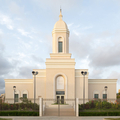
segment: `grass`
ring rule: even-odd
[[[0,120],[13,120],[9,118],[8,119],[4,118],[0,118]]]
[[[81,113],[82,111],[85,112],[120,112],[120,110],[108,109],[104,110],[106,109],[102,109],[96,110],[98,109],[92,110],[94,109],[91,109],[87,110],[80,110]]]
[[[104,118],[107,120],[120,120],[120,118]]]

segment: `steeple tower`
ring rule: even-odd
[[[67,25],[62,19],[63,15],[62,17],[62,12],[60,8],[59,21],[56,22],[54,26],[54,28],[52,32],[53,39],[52,43],[53,41],[53,53],[64,54],[70,53],[69,52],[69,31]]]

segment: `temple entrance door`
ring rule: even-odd
[[[57,96],[57,105],[59,102],[60,96]]]
[[[64,104],[64,96],[61,96],[61,104]]]
[[[59,103],[60,104],[64,104],[64,96],[62,95],[58,95],[57,98],[57,105]]]

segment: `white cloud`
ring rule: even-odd
[[[32,39],[34,38],[32,36],[27,36]]]
[[[31,33],[29,32],[24,31],[26,30],[21,29],[17,29],[19,33],[20,31],[21,35],[28,37],[32,39],[33,39],[33,36],[29,34]]]
[[[23,36],[28,36],[29,32],[27,32],[22,29],[17,29],[19,33],[20,32]]]
[[[0,14],[0,24],[5,25],[6,25],[7,28],[11,30],[13,30],[13,28],[14,28],[12,19],[10,19],[10,17],[1,13]]]
[[[79,36],[80,33],[75,30],[73,30],[73,33],[77,36]]]
[[[71,23],[67,25],[68,27],[69,28],[75,23]]]

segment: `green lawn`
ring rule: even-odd
[[[81,112],[120,112],[120,110],[108,109],[104,110],[106,109],[98,109],[100,110],[95,109],[97,110],[91,109],[87,110],[79,111]]]
[[[0,118],[0,120],[13,120],[9,118],[10,119]]]
[[[120,120],[120,118],[104,118],[107,120]]]

